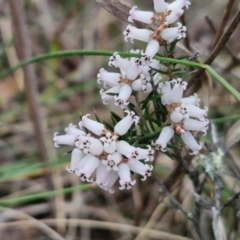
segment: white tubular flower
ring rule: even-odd
[[[100,138],[101,141],[104,142],[104,146],[103,147],[105,152],[107,153],[111,153],[115,152],[116,148],[117,140],[117,136],[112,134],[113,133],[107,132],[105,136]]]
[[[182,125],[185,130],[192,131],[200,131],[204,133],[204,135],[205,135],[208,128],[208,126],[209,120],[205,119],[204,121],[200,121],[193,119],[185,119],[182,124]]]
[[[178,31],[178,27],[173,27],[171,28],[166,28],[162,30],[160,34],[161,38],[165,40],[166,41],[171,43],[173,41],[178,38],[179,34]]]
[[[93,154],[93,155],[97,155],[97,156],[101,154],[102,153],[104,148],[100,140],[95,138],[91,138],[90,141],[90,143],[89,152]]]
[[[82,136],[84,137],[80,137],[78,140],[78,141],[75,142],[75,146],[80,149],[85,153],[83,154],[88,154],[89,152],[90,145],[90,141],[91,137]]]
[[[114,102],[115,106],[120,106],[123,110],[123,108],[130,103],[126,100],[128,100],[132,93],[132,89],[129,85],[125,84],[120,88],[119,96],[118,94],[118,96],[114,96],[115,104]]]
[[[118,165],[122,160],[122,155],[118,152],[114,152],[113,154],[109,154],[107,158],[107,160],[103,160],[103,164],[107,165],[107,171],[113,170],[116,171],[118,170]]]
[[[154,20],[154,13],[149,11],[142,11],[136,10],[137,8],[137,6],[134,6],[129,12],[130,16],[128,17],[128,21],[131,22],[133,22],[133,20],[139,21],[147,24],[151,24]]]
[[[151,60],[148,66],[154,69],[159,70],[163,68],[163,66],[159,61],[155,59],[151,59]]]
[[[171,98],[170,96],[171,102],[177,103],[181,101],[183,95],[183,91],[186,90],[187,82],[181,80],[183,79],[180,78],[178,78],[173,80],[170,82],[174,84],[171,92]]]
[[[153,82],[156,87],[160,82],[162,78],[161,77],[159,73],[156,73],[153,77]]]
[[[55,132],[54,135],[53,139],[54,143],[54,145],[57,149],[59,147],[59,143],[61,145],[69,145],[73,146],[75,144],[76,136],[72,135],[62,135],[58,136],[58,132]]]
[[[136,149],[138,153],[138,158],[139,160],[142,159],[146,162],[151,161],[155,160],[154,159],[154,150],[149,146],[148,145],[148,149],[138,148],[140,147],[134,149]]]
[[[158,51],[160,46],[159,47],[159,42],[157,40],[153,39],[151,39],[148,43],[148,45],[147,45],[145,53],[144,54],[142,50],[141,54],[143,55],[143,59],[147,62],[147,61],[151,61],[152,58],[156,55]]]
[[[152,86],[150,82],[149,81],[146,85],[145,84],[143,89],[142,87],[142,91],[145,93],[149,93],[153,90]]]
[[[119,182],[121,186],[120,185],[119,189],[122,190],[126,188],[127,189],[131,189],[131,186],[135,184],[136,182],[136,180],[133,180],[132,182],[130,175],[130,169],[128,164],[126,163],[121,163],[118,167],[118,174],[120,178]]]
[[[153,170],[153,166],[152,165],[144,164],[141,162],[137,160],[132,159],[128,161],[128,165],[130,169],[130,170],[143,176],[142,181],[146,180],[147,177],[151,175],[151,171]]]
[[[110,94],[114,94],[118,95],[120,90],[120,87],[122,86],[114,86],[109,89],[105,91],[103,90],[105,89],[101,89],[100,92],[101,97],[104,105],[107,105],[109,100],[113,99],[115,97],[112,95],[108,95]]]
[[[93,179],[89,179],[91,175],[98,166],[99,166],[100,162],[98,158],[99,157],[97,157],[90,153],[91,154],[86,155],[82,160],[84,159],[85,161],[85,163],[83,167],[77,171],[76,170],[76,175],[80,176],[80,177],[82,181],[93,182]]]
[[[81,130],[83,127],[86,128],[95,134],[99,136],[103,134],[106,130],[105,126],[104,125],[104,124],[98,122],[90,119],[87,117],[91,115],[89,114],[86,115],[82,117],[82,121],[79,122],[79,126]]]
[[[161,82],[158,86],[158,91],[161,95],[162,93],[161,100],[162,104],[165,105],[170,104],[171,102],[171,98],[172,94],[171,85],[169,81],[168,82],[162,83]]]
[[[186,7],[188,10],[188,6],[191,4],[190,1],[186,0],[177,0],[167,6],[167,10],[170,11],[174,11],[179,9],[183,9],[181,8]]]
[[[73,149],[73,150],[71,154],[71,162],[70,167],[66,167],[66,170],[71,173],[76,171],[81,160],[85,155],[82,150],[81,150],[77,148]]]
[[[96,81],[100,84],[102,80],[104,83],[104,85],[108,85],[112,87],[112,86],[121,85],[121,74],[113,72],[109,72],[107,71],[103,68],[101,68],[100,71],[97,76],[98,80]]]
[[[86,134],[85,132],[77,128],[77,126],[72,124],[71,122],[67,128],[65,128],[66,135],[82,136],[85,136]]]
[[[95,183],[97,183],[98,184],[100,188],[104,189],[106,187],[107,183],[107,177],[109,173],[109,171],[107,171],[107,169],[106,165],[102,163],[102,162],[101,160],[96,170],[96,179]]]
[[[122,135],[126,134],[128,130],[129,130],[133,123],[135,123],[135,125],[137,125],[139,121],[139,117],[135,115],[135,114],[132,110],[131,112],[127,110],[123,111],[127,113],[127,116],[126,116],[120,121],[115,125],[114,130],[115,133],[121,136]]]
[[[127,157],[127,158],[131,158],[133,153],[135,152],[135,148],[125,141],[123,140],[119,141],[117,143],[117,152],[118,152]]]
[[[200,108],[196,106],[189,104],[187,104],[185,105],[188,112],[189,116],[197,118],[202,121],[204,121],[206,116],[207,116],[208,108],[206,107],[203,109]]]
[[[202,147],[201,145],[197,143],[197,142],[191,133],[192,132],[187,131],[181,135],[181,137],[184,142],[189,148],[190,149],[192,150],[192,153],[188,153],[191,155],[196,155],[198,152]]]
[[[173,136],[174,134],[174,129],[173,131],[172,127],[168,126],[166,127],[164,127],[161,132],[156,142],[156,145],[159,147],[161,147],[161,149],[164,153],[166,150],[166,146],[169,141]]]
[[[137,78],[141,71],[142,67],[141,65],[142,63],[139,59],[135,59],[137,60],[133,62],[132,63],[126,73],[126,77],[130,80],[135,80]]]
[[[170,118],[172,122],[177,123],[181,122],[184,118],[189,118],[188,112],[187,111],[185,107],[184,106],[182,107],[178,107],[170,114]]]
[[[131,87],[134,92],[135,91],[140,91],[142,88],[142,79],[140,78],[138,79],[137,79],[133,81],[132,80]]]
[[[126,41],[127,43],[129,38],[131,42],[134,43],[133,39],[145,42],[147,42],[149,41],[151,37],[150,36],[154,32],[146,29],[139,29],[131,25],[128,25],[126,29],[123,33],[125,41]]]
[[[171,24],[175,22],[183,15],[184,11],[181,9],[177,9],[179,10],[172,11],[171,14],[166,17],[166,20],[168,24]]]
[[[114,193],[113,189],[112,188],[114,184],[118,178],[118,172],[116,171],[111,170],[111,172],[110,170],[107,176],[106,183],[106,185],[104,187],[105,190],[111,192],[109,193]]]
[[[153,0],[154,5],[154,9],[157,13],[161,13],[165,12],[166,8],[167,10],[168,3],[167,3],[163,0]]]
[[[199,107],[200,99],[199,99],[197,94],[195,92],[194,94],[188,97],[182,98],[181,101],[182,103],[187,104],[191,104],[196,106]]]
[[[123,58],[116,52],[115,52],[113,56],[110,57],[109,61],[108,65],[109,63],[109,66],[114,66],[119,68],[126,72],[128,70],[131,63],[129,59]]]

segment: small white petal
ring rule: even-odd
[[[168,5],[168,3],[167,3],[163,0],[153,0],[154,5],[154,9],[157,13],[161,13],[165,12],[166,9]]]
[[[73,135],[58,135],[57,131],[55,134],[54,132],[53,142],[54,140],[54,146],[56,147],[60,147],[57,145],[61,144],[60,145],[64,144],[62,145],[72,145],[72,147],[75,143],[76,137]]]
[[[91,115],[89,114],[86,115],[82,117],[82,121],[79,122],[79,125],[81,129],[84,127],[86,128],[95,134],[98,135],[98,136],[103,134],[106,129],[104,125],[104,124],[98,122],[90,119],[87,117]]]
[[[126,189],[130,189],[132,185],[134,185],[136,182],[136,180],[132,181],[130,175],[130,169],[128,164],[126,163],[121,163],[118,167],[118,173],[120,178],[119,182],[121,186],[119,189],[122,190],[126,188]]]
[[[168,24],[171,24],[175,22],[183,15],[184,11],[181,9],[177,9],[179,10],[172,11],[171,14],[166,17],[166,22],[167,20]]]
[[[117,143],[117,152],[118,152],[127,157],[127,158],[131,158],[133,153],[135,150],[135,148],[125,141],[123,140],[119,141]]]
[[[126,116],[120,121],[115,125],[114,130],[115,133],[121,136],[122,135],[126,134],[128,130],[129,130],[133,123],[135,123],[135,126],[139,121],[139,117],[135,115],[135,114],[132,110],[131,112],[126,110],[127,116]]]
[[[148,42],[150,39],[150,37],[153,32],[153,31],[145,29],[139,29],[131,25],[128,25],[126,29],[123,33],[125,37],[125,41],[128,41],[129,38],[132,43],[133,43],[133,40],[137,40],[145,42]]]
[[[127,105],[129,104],[128,100],[132,93],[132,89],[129,85],[125,84],[120,88],[119,96],[118,94],[118,96],[114,96],[115,104],[117,106],[121,106],[119,107],[123,108]]]
[[[156,142],[156,145],[160,146],[162,151],[166,151],[166,146],[169,141],[173,136],[174,134],[174,129],[173,131],[172,127],[166,126],[168,127],[164,127],[161,132]]]
[[[134,6],[129,12],[130,15],[128,19],[129,22],[133,22],[133,20],[139,21],[147,24],[151,24],[154,20],[154,13],[149,11],[139,11],[135,9],[138,7]]]
[[[185,133],[181,135],[181,137],[184,142],[192,151],[193,152],[189,154],[191,155],[196,155],[198,152],[202,147],[201,145],[197,143],[197,142],[191,133],[191,132],[186,131]]]
[[[171,28],[166,28],[161,31],[160,35],[165,41],[170,42],[171,42],[178,38],[179,34],[178,29],[178,27],[173,27]]]

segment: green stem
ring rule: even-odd
[[[204,68],[214,77],[235,97],[239,102],[240,100],[240,93],[230,84],[223,78],[214,70],[208,65],[204,65]]]
[[[21,62],[17,65],[10,68],[6,70],[1,72],[0,77],[1,78],[2,78],[8,75],[14,71],[25,66],[30,65],[28,64],[39,62],[47,59],[74,56],[112,56],[114,52],[112,51],[105,51],[85,50],[69,50],[65,51],[60,51],[43,54]],[[184,60],[176,59],[169,58],[156,56],[155,58],[163,62],[168,62],[182,65],[205,69],[221,83],[230,93],[236,97],[239,102],[240,100],[240,93],[215,71],[208,65],[203,64]],[[139,54],[135,54],[127,52],[119,52],[120,55],[124,57],[141,57],[141,55]]]
[[[15,66],[12,67],[6,70],[1,72],[0,77],[1,78],[2,78],[17,70],[18,69],[28,65],[32,63],[34,63],[53,58],[67,57],[72,56],[112,56],[114,52],[112,51],[105,51],[85,50],[67,50],[65,51],[60,51],[43,54],[26,60],[21,62]],[[167,58],[163,57],[156,57],[157,60],[179,64],[196,67],[201,68],[202,64],[176,59]],[[127,52],[119,52],[120,55],[124,57],[141,57],[141,55],[139,54],[135,54]]]
[[[15,204],[23,203],[39,199],[44,199],[48,198],[62,194],[65,194],[73,192],[79,190],[87,190],[96,185],[93,184],[83,184],[85,185],[80,185],[72,187],[62,189],[51,191],[33,194],[25,196],[14,198],[0,200],[0,205],[3,206],[9,206]]]

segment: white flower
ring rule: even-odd
[[[123,108],[130,103],[126,100],[128,100],[132,93],[132,89],[129,85],[125,84],[120,88],[119,96],[118,94],[118,96],[114,96],[115,103],[113,103],[117,106],[121,106],[119,107]]]
[[[196,155],[198,152],[202,147],[201,145],[197,143],[197,142],[191,133],[192,132],[186,131],[185,133],[181,134],[181,137],[184,142],[192,151],[193,152],[188,154],[192,155]]]
[[[118,165],[122,160],[122,155],[118,152],[114,152],[113,154],[109,154],[106,160],[103,160],[103,164],[107,165],[107,171],[113,170],[116,171],[118,170]]]
[[[128,25],[126,29],[123,33],[125,37],[125,40],[127,43],[129,38],[131,42],[134,43],[134,39],[145,42],[148,42],[150,40],[150,36],[154,32],[146,29],[139,29],[131,25]]]
[[[144,61],[146,62],[151,61],[153,57],[157,54],[158,51],[160,46],[159,47],[159,42],[157,40],[153,39],[151,39],[148,43],[147,47],[146,48],[145,53],[142,51],[141,53],[143,56]]]
[[[153,170],[153,166],[152,165],[144,164],[141,162],[137,160],[132,159],[128,161],[128,165],[130,169],[130,170],[143,176],[142,181],[146,180],[147,177],[151,175],[151,171]]]
[[[156,142],[156,145],[159,147],[161,147],[161,150],[165,152],[166,150],[166,146],[169,141],[173,136],[174,134],[174,129],[173,131],[172,127],[166,126],[168,127],[164,127],[161,132]]]
[[[57,149],[59,147],[59,143],[61,145],[71,145],[73,146],[75,142],[76,138],[76,136],[72,135],[60,135],[59,137],[58,132],[55,132],[54,135],[53,139],[54,143],[54,145]]]
[[[129,67],[131,64],[130,60],[125,58],[122,58],[116,51],[113,55],[113,56],[110,57],[108,65],[110,66],[114,65],[113,66],[117,67],[122,70],[126,72],[129,68]]]
[[[138,148],[140,147],[135,148],[138,154],[138,159],[142,159],[147,162],[149,161],[153,161],[154,159],[154,150],[149,146],[148,145],[148,149]]]
[[[192,131],[200,131],[204,133],[204,135],[205,135],[208,128],[208,124],[209,122],[206,118],[205,121],[200,121],[193,119],[188,118],[190,119],[185,119],[182,124],[182,125],[185,130]]]
[[[191,4],[190,1],[186,0],[175,0],[173,3],[169,4],[168,3],[167,10],[170,11],[174,11],[182,8],[185,7],[188,9],[188,6]]]
[[[154,20],[154,13],[149,11],[142,11],[136,10],[137,6],[134,6],[130,11],[129,13],[130,15],[128,19],[129,22],[133,22],[133,20],[139,21],[147,24],[151,24]]]
[[[91,153],[95,155],[100,155],[103,151],[103,146],[100,140],[92,137],[81,137],[75,144],[75,146],[82,150],[86,154]]]
[[[202,121],[204,121],[206,116],[207,116],[208,108],[206,107],[203,109],[200,108],[194,105],[189,104],[185,104],[186,108],[188,112],[189,116],[197,118]]]
[[[126,163],[121,163],[118,167],[118,174],[120,178],[119,182],[121,186],[120,185],[119,189],[122,190],[126,188],[127,189],[131,189],[131,186],[135,184],[136,182],[136,180],[133,180],[132,182],[130,175],[130,169],[128,164]]]
[[[85,132],[77,128],[77,126],[72,124],[71,122],[67,128],[65,128],[65,131],[67,135],[81,136],[85,136],[86,134]]]
[[[66,170],[71,173],[76,171],[79,166],[79,164],[81,160],[85,155],[82,150],[81,150],[77,148],[73,149],[73,150],[71,154],[71,163],[69,168],[67,167],[66,166]]]
[[[104,82],[104,86],[106,86],[107,85],[113,87],[111,86],[121,85],[121,74],[113,72],[109,72],[107,71],[103,68],[101,68],[100,71],[97,76],[98,80],[96,81],[100,84],[102,80]]]
[[[167,10],[168,3],[167,3],[163,0],[153,0],[154,5],[154,9],[157,13],[161,13],[165,12],[166,8]]]
[[[133,123],[135,123],[135,125],[137,125],[139,121],[139,117],[135,115],[135,114],[132,110],[131,112],[127,110],[123,111],[127,113],[127,116],[126,116],[120,121],[116,124],[114,128],[114,132],[119,135],[123,135],[126,134],[128,130],[129,130]]]
[[[168,24],[171,24],[175,22],[181,17],[184,12],[182,9],[178,9],[176,10],[171,12],[171,15],[170,13],[167,17],[166,15],[166,20]]]
[[[188,97],[182,98],[181,101],[182,103],[187,104],[191,104],[196,106],[199,107],[200,99],[199,99],[197,94],[195,92],[194,94]]]
[[[99,159],[97,157],[90,153],[91,154],[86,155],[82,160],[86,161],[85,162],[84,166],[75,173],[79,176],[81,176],[80,177],[82,181],[93,182],[93,179],[89,179],[91,175],[99,165],[100,163]]]
[[[103,143],[104,141],[104,151],[108,153],[111,153],[115,152],[116,148],[117,140],[118,137],[109,132],[107,132],[104,137],[101,137],[100,139]]]
[[[119,141],[117,143],[117,151],[128,158],[131,158],[132,157],[132,153],[134,153],[135,149],[135,148],[125,141],[123,140]]]
[[[104,124],[98,122],[90,119],[87,117],[91,115],[89,114],[86,115],[82,117],[82,121],[79,122],[80,129],[82,129],[84,127],[86,128],[95,134],[99,136],[100,135],[104,134],[104,133],[106,130],[105,126],[104,125]]]
[[[185,107],[183,105],[182,107],[178,107],[170,114],[170,118],[172,122],[177,123],[181,122],[184,118],[189,118],[189,115],[186,113],[188,113]]]
[[[107,176],[106,183],[106,185],[104,187],[105,190],[111,192],[109,193],[113,193],[114,192],[112,188],[114,184],[118,178],[118,172],[116,171],[110,170]]]
[[[113,99],[114,97],[115,96],[109,94],[117,94],[115,95],[119,94],[120,88],[122,86],[114,86],[105,91],[102,89],[101,88],[100,93],[103,103],[103,104],[107,105],[109,100]]]

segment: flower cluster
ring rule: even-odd
[[[183,93],[188,83],[184,81],[180,78],[178,78],[164,83],[160,82],[158,84],[158,91],[161,95],[162,104],[166,106],[169,114],[169,119],[172,125],[163,127],[160,135],[155,144],[163,151],[166,151],[166,146],[168,142],[173,136],[174,132],[179,133],[183,141],[191,150],[194,155],[198,153],[198,152],[202,147],[195,139],[192,133],[197,132],[203,132],[205,135],[208,127],[209,120],[205,118],[208,110],[206,106],[204,109],[199,108],[199,104],[200,100],[196,94],[192,95],[193,96],[183,98]]]
[[[109,65],[119,69],[117,72],[110,72],[102,68],[97,75],[98,83],[103,83],[103,88],[99,91],[104,104],[108,104],[109,100],[115,100],[115,105],[124,109],[128,106],[130,96],[139,91],[151,94],[157,99],[165,106],[168,112],[167,119],[157,140],[152,142],[156,149],[166,151],[167,144],[175,133],[179,135],[187,147],[192,151],[190,154],[197,154],[202,146],[198,144],[194,137],[195,132],[202,132],[205,134],[208,127],[208,121],[206,118],[208,108],[202,109],[198,107],[200,101],[196,93],[189,97],[183,97],[184,90],[186,90],[187,83],[177,76],[174,80],[170,75],[170,80],[164,82],[160,74],[167,69],[159,61],[153,58],[158,52],[161,45],[168,46],[175,40],[177,41],[186,36],[186,27],[176,22],[184,12],[182,8],[190,6],[190,2],[186,0],[177,0],[169,5],[163,0],[153,0],[155,13],[147,11],[141,11],[134,7],[130,10],[129,22],[138,21],[155,27],[155,30],[139,29],[129,24],[124,32],[125,40],[138,40],[147,42],[146,51],[134,50],[129,51],[135,54],[139,54],[140,57],[123,58],[116,51],[109,61]],[[90,119],[86,114],[79,123],[79,128],[71,124],[65,129],[66,133],[65,135],[54,134],[54,145],[57,147],[62,144],[74,146],[71,156],[71,163],[68,171],[75,174],[80,177],[82,181],[93,182],[97,183],[100,187],[110,192],[113,192],[113,185],[119,177],[120,189],[129,189],[136,183],[131,177],[131,171],[143,176],[142,181],[152,174],[151,173],[153,166],[147,163],[153,161],[154,156],[154,152],[152,148],[146,144],[143,148],[137,147],[128,143],[127,137],[121,137],[127,133],[134,123],[137,124],[139,120],[134,111],[125,110],[126,116],[113,127],[109,131],[104,124]],[[152,137],[149,142],[156,139]],[[157,124],[154,119],[153,123]]]
[[[100,92],[101,97],[104,104],[108,104],[108,100],[115,99],[115,105],[124,108],[129,104],[128,99],[132,95],[133,91],[141,91],[145,93],[149,93],[153,90],[151,82],[151,77],[150,73],[151,67],[158,70],[164,67],[157,60],[153,59],[147,65],[139,59],[133,57],[129,59],[123,58],[116,52],[109,60],[109,66],[114,66],[120,70],[120,73],[113,72],[109,72],[102,68],[97,76],[98,78],[98,83],[103,82],[104,89],[101,89]],[[161,78],[160,74],[156,73],[153,77],[153,82],[158,82]],[[132,49],[131,53],[139,53],[139,50],[133,51]]]
[[[126,42],[129,38],[132,43],[134,39],[142,41],[147,42],[147,46],[145,52],[142,51],[143,59],[145,61],[149,61],[158,53],[160,45],[166,45],[166,43],[170,43],[176,39],[180,39],[186,37],[186,30],[188,29],[179,22],[175,24],[174,23],[181,17],[184,12],[182,8],[186,7],[187,9],[190,4],[189,0],[177,0],[170,4],[167,3],[163,0],[153,0],[154,8],[156,13],[148,11],[143,11],[137,10],[136,6],[130,10],[130,15],[128,19],[129,22],[133,22],[135,20],[147,24],[154,24],[155,28],[154,31],[146,29],[139,29],[129,24],[124,32]]]
[[[81,178],[82,181],[95,182],[103,189],[113,192],[112,187],[118,178],[119,176],[120,189],[129,189],[135,184],[135,180],[131,179],[130,171],[137,173],[143,176],[142,180],[144,180],[151,174],[153,167],[145,162],[152,162],[154,153],[150,146],[146,149],[132,146],[124,140],[118,140],[119,137],[127,133],[131,126],[138,123],[139,117],[135,115],[135,113],[126,110],[127,115],[115,125],[113,133],[106,128],[104,124],[90,119],[88,118],[89,114],[82,117],[82,121],[79,122],[79,128],[72,124],[71,124],[65,129],[66,133],[65,135],[59,135],[56,132],[53,139],[55,147],[59,147],[61,144],[75,146],[71,154],[71,162],[70,167],[66,169],[71,173],[74,173]],[[90,178],[95,170],[96,172],[96,179]],[[90,133],[86,133],[85,129],[91,132],[98,137],[93,137]]]

